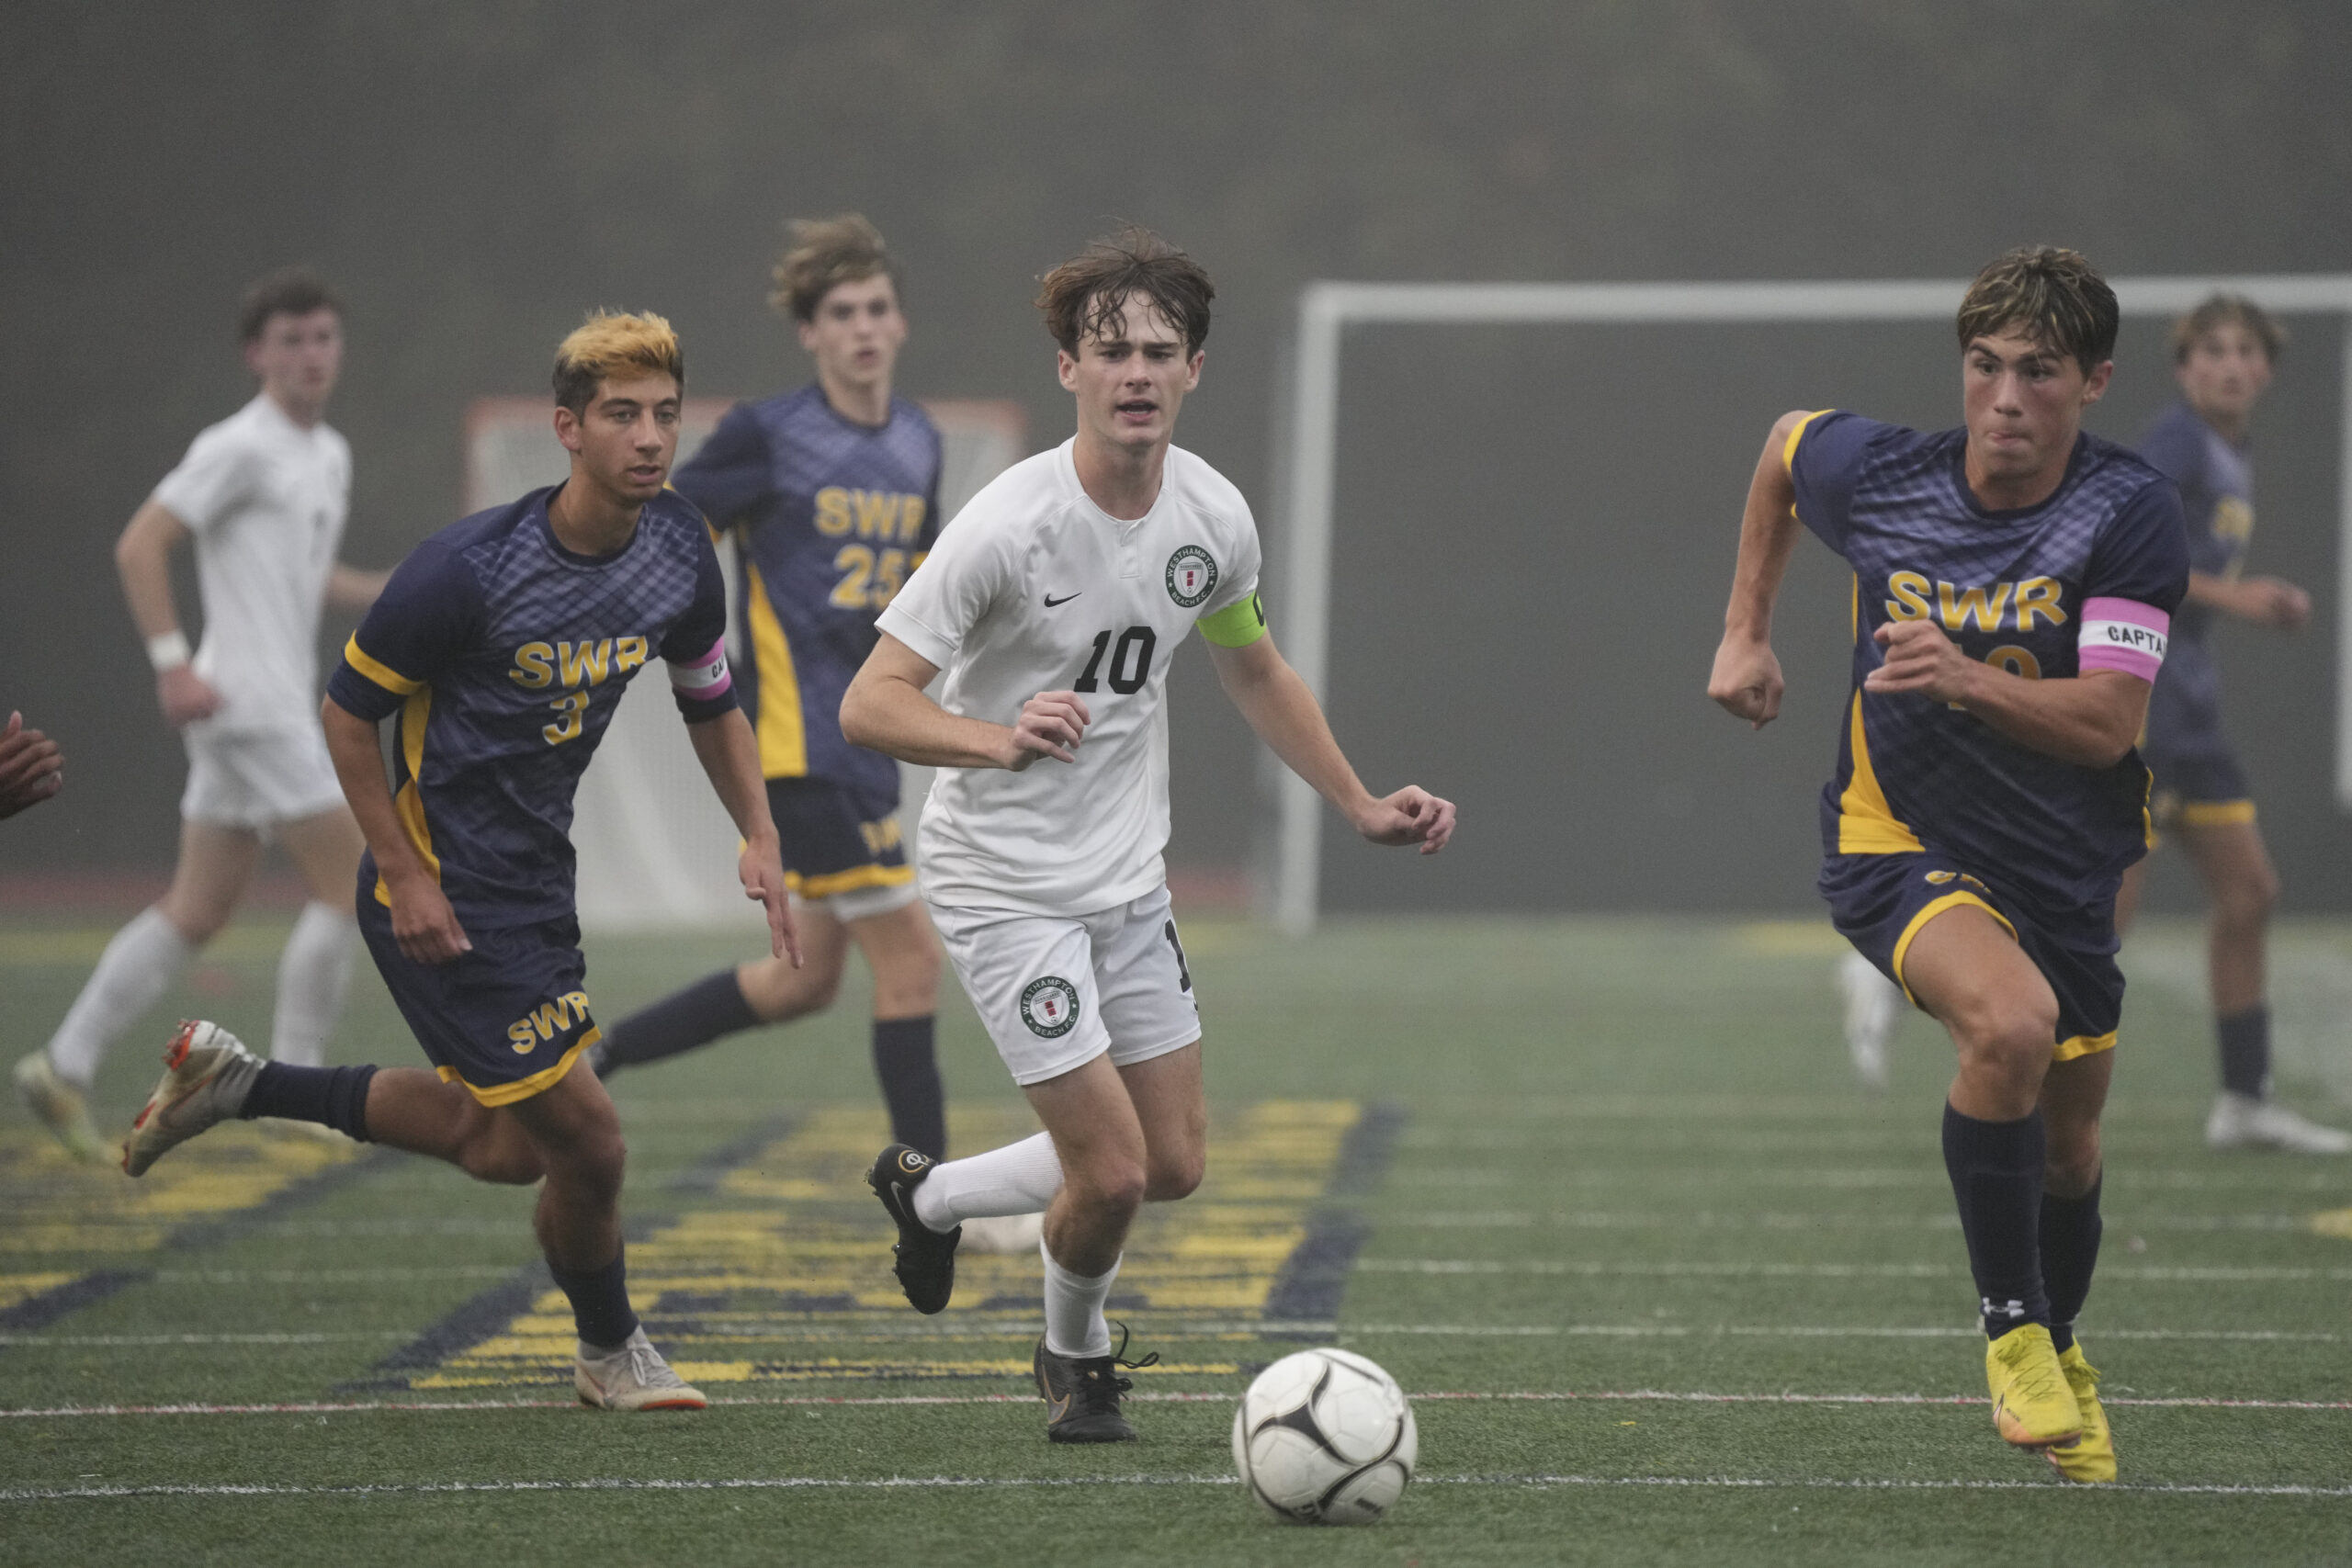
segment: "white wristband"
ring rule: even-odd
[[[148,638],[145,645],[147,655],[154,670],[160,673],[191,662],[191,649],[183,632],[176,630]]]

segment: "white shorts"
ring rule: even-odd
[[[306,730],[226,733],[189,731],[183,736],[191,765],[180,808],[185,820],[244,829],[260,829],[274,823],[306,819],[344,807],[344,797],[321,731],[314,727]]]
[[[1123,906],[1080,917],[1045,917],[994,910],[933,906],[932,918],[962,982],[1016,1083],[1026,1086],[1058,1077],[1108,1051],[1114,1065],[1129,1066],[1174,1051],[1201,1036],[1197,1006],[1165,886]]]
[[[891,913],[916,901],[920,892],[914,881],[893,885],[867,886],[808,899],[797,891],[790,896],[795,908],[813,907],[823,909],[843,923]]]

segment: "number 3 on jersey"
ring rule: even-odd
[[[1099,691],[1098,679],[1107,651],[1110,655],[1110,665],[1106,677],[1111,690],[1118,694],[1132,694],[1139,691],[1147,682],[1156,644],[1156,632],[1149,626],[1136,626],[1117,634],[1114,646],[1113,632],[1106,630],[1099,634],[1092,643],[1091,656],[1072,689],[1080,694]]]

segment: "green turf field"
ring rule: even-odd
[[[172,1155],[143,1182],[68,1164],[11,1103],[0,1133],[0,1562],[924,1563],[2342,1562],[2352,1559],[2352,1163],[2207,1154],[2198,1135],[2211,1077],[2188,928],[2152,927],[2139,946],[2109,1141],[2107,1254],[2082,1334],[2106,1381],[2126,1485],[2075,1490],[1993,1435],[1963,1257],[1936,1141],[1948,1052],[1924,1020],[1905,1022],[1893,1095],[1871,1100],[1848,1086],[1824,931],[1812,926],[1585,919],[1343,924],[1296,944],[1236,923],[1187,930],[1206,1021],[1216,1139],[1207,1185],[1139,1227],[1113,1309],[1166,1364],[1137,1376],[1138,1447],[1054,1450],[1025,1375],[1035,1325],[1035,1259],[966,1259],[956,1307],[933,1320],[896,1304],[884,1219],[857,1179],[884,1135],[865,1059],[864,1004],[616,1081],[630,1145],[631,1277],[650,1333],[718,1403],[701,1416],[602,1416],[570,1404],[568,1316],[536,1265],[526,1190],[481,1187],[427,1162],[234,1125]],[[1299,1531],[1260,1517],[1233,1479],[1226,1432],[1250,1369],[1317,1340],[1373,1355],[1418,1398],[1422,1473],[1386,1523],[1359,1531]],[[2352,968],[2352,928],[2301,925],[2282,933],[2279,1006],[2289,1094],[2324,1111],[2346,1086],[2329,1010]],[[0,924],[11,1058],[46,1036],[108,933],[100,922]],[[166,1003],[265,1038],[279,926],[235,928]],[[606,1020],[741,952],[729,938],[592,941],[590,990]],[[1033,1125],[958,996],[942,1032],[958,1146],[972,1150]],[[420,1060],[364,962],[338,1059]],[[145,1092],[169,1017],[161,1012],[99,1086],[117,1122]]]

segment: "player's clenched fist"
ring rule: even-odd
[[[1091,717],[1087,706],[1075,693],[1068,691],[1041,692],[1026,702],[1012,729],[1011,750],[1004,765],[1013,772],[1024,771],[1042,756],[1066,762],[1075,762],[1074,753]]]
[[[24,727],[21,713],[12,713],[0,732],[0,818],[6,818],[54,795],[62,785],[62,754],[58,745],[41,731]]]
[[[1865,678],[1864,689],[1878,694],[1917,694],[1953,703],[1965,698],[1967,683],[1977,672],[1990,668],[1974,662],[1933,622],[1918,620],[1885,624],[1873,632],[1874,640],[1886,651],[1883,664]]]
[[[1784,687],[1780,663],[1767,642],[1725,637],[1715,657],[1708,688],[1709,698],[1758,729],[1779,716]]]

